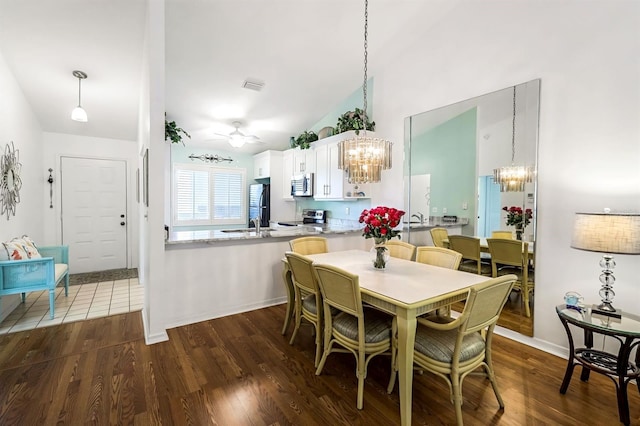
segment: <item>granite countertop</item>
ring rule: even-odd
[[[171,232],[167,241],[165,241],[165,245],[170,245],[194,243],[210,243],[232,241],[255,240],[267,240],[273,238],[288,238],[300,236],[304,236],[328,234],[342,234],[358,232],[362,232],[362,227],[346,226],[340,226],[328,224],[313,224],[309,225],[271,228],[261,228],[260,232],[256,233],[255,228],[249,229],[245,228],[218,230],[182,231]]]

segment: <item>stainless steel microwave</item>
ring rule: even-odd
[[[314,177],[313,173],[304,174],[298,175],[293,176],[291,180],[291,195],[295,197],[309,197],[313,196]]]

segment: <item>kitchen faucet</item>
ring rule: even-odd
[[[251,219],[255,226],[256,232],[258,235],[260,232],[261,219],[260,217],[256,217],[256,218]]]
[[[417,212],[417,214],[414,214],[410,217],[413,218],[414,216],[419,219],[421,225],[422,224],[424,223],[424,216],[421,212]]]

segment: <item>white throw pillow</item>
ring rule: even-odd
[[[24,236],[21,238],[15,238],[8,242],[3,242],[4,252],[1,256],[4,258],[6,254],[8,260],[22,260],[40,258],[41,257],[34,242],[28,236]]]

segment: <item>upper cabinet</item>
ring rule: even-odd
[[[325,138],[314,143],[316,155],[316,169],[315,180],[316,184],[314,194],[314,199],[337,200],[341,200],[370,198],[371,184],[361,184],[357,185],[348,183],[345,171],[338,168],[339,154],[339,150],[338,145],[340,141],[355,137],[355,131],[349,131],[340,134]]]
[[[319,146],[315,148],[316,158],[316,167],[314,199],[342,199],[344,195],[343,190],[344,174],[343,170],[338,169],[338,142],[334,142],[326,145]]]
[[[315,153],[313,149],[307,149],[303,150],[299,148],[296,148],[291,151],[293,151],[294,167],[292,175],[300,174],[315,173]]]
[[[338,168],[339,150],[338,146],[339,142],[356,136],[354,131],[349,131],[322,139],[313,143],[310,149],[303,150],[296,148],[284,151],[282,155],[282,197],[286,200],[294,200],[291,194],[291,177],[296,175],[314,173],[314,199],[321,200],[346,200],[371,198],[371,192],[372,184],[349,184],[345,171]],[[373,132],[367,132],[373,136]],[[276,173],[273,167],[272,172]]]
[[[293,196],[291,194],[291,178],[294,174],[294,153],[295,149],[290,149],[283,152],[282,165],[282,192],[284,200],[293,200]]]
[[[264,152],[257,154],[253,156],[254,160],[254,179],[259,179],[270,178],[271,174],[271,161],[272,151],[264,151]]]
[[[283,193],[282,197],[286,200],[291,200],[295,199],[291,195],[291,178],[296,175],[311,173],[315,173],[315,152],[312,148],[304,150],[297,148],[296,148],[283,151],[282,162],[282,189]]]

